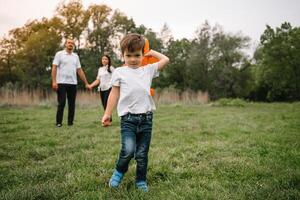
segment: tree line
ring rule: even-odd
[[[37,88],[46,90],[50,89],[52,60],[56,52],[63,48],[64,37],[73,37],[76,44],[76,51],[80,58],[82,66],[89,81],[94,80],[100,63],[101,55],[108,53],[112,58],[114,66],[122,66],[118,44],[121,38],[127,33],[136,32],[144,35],[150,42],[151,48],[164,53],[170,58],[170,64],[161,74],[159,80],[154,81],[154,88],[163,88],[170,87],[182,92],[187,90],[198,91],[207,91],[211,99],[226,98],[241,98],[258,101],[300,101],[300,27],[293,27],[287,22],[282,23],[280,27],[273,28],[268,25],[261,36],[260,42],[252,58],[244,52],[250,45],[251,39],[241,34],[234,34],[226,33],[220,25],[211,26],[206,20],[195,32],[195,37],[191,39],[174,39],[168,26],[164,25],[161,31],[157,33],[143,25],[136,26],[134,20],[118,10],[114,10],[103,4],[92,4],[85,10],[80,0],[73,0],[66,3],[62,2],[57,7],[55,14],[52,18],[45,18],[28,22],[24,26],[10,30],[8,36],[0,38],[0,86],[14,85],[14,87]]]

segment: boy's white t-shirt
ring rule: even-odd
[[[56,74],[57,83],[62,84],[72,84],[76,85],[77,83],[77,69],[81,68],[81,66],[78,55],[77,54],[73,52],[70,55],[66,50],[62,50],[58,52],[57,52],[53,61],[53,65],[57,65],[57,76]]]
[[[152,79],[159,76],[158,69],[158,63],[150,64],[143,67],[131,68],[127,66],[116,68],[112,76],[111,83],[112,86],[120,86],[120,94],[118,103],[117,108],[118,116],[122,116],[128,113],[138,114],[145,113],[149,111],[152,111],[156,109],[155,105],[150,93],[150,89],[152,81]]]

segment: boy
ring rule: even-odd
[[[147,192],[148,190],[146,179],[148,160],[148,153],[151,139],[153,110],[156,110],[155,105],[150,93],[150,88],[152,79],[158,76],[158,71],[163,69],[169,63],[169,58],[162,54],[155,51],[151,50],[146,54],[144,56],[151,56],[156,57],[159,61],[156,63],[141,67],[143,56],[143,51],[145,40],[141,35],[132,33],[124,37],[120,42],[122,55],[125,62],[125,66],[116,69],[113,74],[111,82],[112,88],[104,115],[101,122],[104,124],[109,120],[113,110],[116,105],[118,114],[121,118],[121,143],[122,145],[118,160],[116,164],[116,168],[109,182],[109,186],[116,189],[119,185],[124,175],[127,171],[130,160],[135,157],[137,163],[136,172],[136,185],[138,189]]]

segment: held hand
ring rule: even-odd
[[[89,85],[89,89],[92,90],[93,88],[93,86],[91,85]]]
[[[85,85],[86,89],[87,89],[91,91],[92,89],[91,85],[89,84],[87,84]]]
[[[58,84],[56,82],[52,82],[52,89],[56,91],[57,91],[58,87]]]

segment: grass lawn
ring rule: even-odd
[[[201,199],[300,199],[300,103],[275,103],[271,104],[255,103],[247,103],[245,107],[200,105],[196,106],[180,105],[159,105],[154,117],[153,137],[149,155],[148,182],[150,191],[146,194],[135,190],[135,160],[131,162],[129,170],[118,190],[113,190],[108,187],[108,181],[113,171],[120,147],[119,126],[119,119],[114,115],[113,127],[103,128],[99,123],[102,112],[99,107],[77,107],[75,123],[73,127],[64,126],[58,129],[54,125],[56,107],[0,107],[0,199],[142,199],[156,199],[167,200],[188,199],[192,200]],[[64,121],[66,121],[66,108]]]

